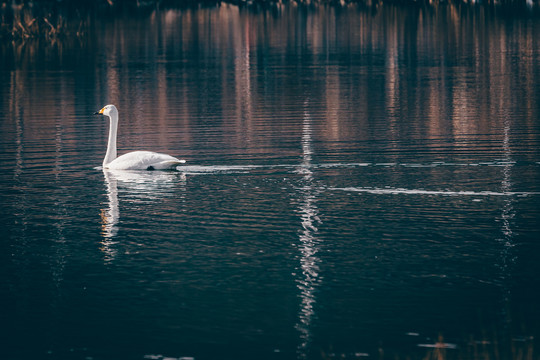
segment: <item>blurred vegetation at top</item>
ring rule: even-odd
[[[397,6],[434,9],[450,6],[469,7],[483,7],[497,12],[503,17],[529,17],[540,18],[540,0],[0,0],[0,41],[25,41],[31,39],[43,39],[53,41],[64,38],[84,37],[95,15],[106,13],[108,17],[145,15],[160,9],[210,7],[219,6],[223,3],[235,4],[240,7],[257,10],[286,6],[302,6],[308,8],[315,8],[319,6],[330,6],[345,8],[353,4],[361,7],[368,11],[375,12],[383,6]]]

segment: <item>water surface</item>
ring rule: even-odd
[[[223,359],[422,358],[430,354],[451,358],[538,358],[540,315],[538,308],[540,233],[540,92],[540,22],[530,18],[508,19],[493,11],[448,6],[435,9],[409,9],[385,6],[378,9],[288,6],[253,9],[224,5],[210,8],[165,10],[115,17],[93,13],[85,36],[52,43],[2,44],[0,83],[0,214],[3,233],[0,245],[1,357],[9,359],[157,359],[170,358]],[[100,166],[105,153],[108,122],[91,114],[110,102],[120,109],[119,153],[142,149],[164,152],[188,160],[177,172],[104,171]]]

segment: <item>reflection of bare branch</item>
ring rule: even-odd
[[[51,30],[51,33],[56,33],[56,28],[51,24],[47,18],[45,18],[43,19],[46,24],[50,26]]]
[[[20,4],[18,7],[14,5],[0,10],[0,39],[7,37],[8,39],[22,41],[26,42],[32,39],[44,39],[53,42],[60,38],[66,39],[80,37],[86,34],[87,25],[90,20],[83,15],[85,11],[80,11],[76,12],[68,18],[62,16],[62,5],[53,5],[42,7],[33,7],[26,4]]]
[[[28,36],[27,32],[25,28],[19,20],[16,25],[20,28],[22,35],[26,37]]]

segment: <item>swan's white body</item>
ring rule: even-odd
[[[103,163],[103,169],[124,170],[175,170],[178,165],[185,163],[185,160],[181,160],[169,155],[165,154],[147,151],[136,151],[125,154],[117,158],[117,149],[116,145],[118,121],[118,109],[113,105],[107,105],[95,114],[107,115],[110,119],[110,125],[107,151]]]
[[[135,151],[133,152],[127,153],[115,159],[107,164],[103,164],[103,168],[114,170],[159,170],[176,169],[176,166],[186,162],[166,154],[147,151]]]

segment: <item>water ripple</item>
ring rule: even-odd
[[[520,192],[504,191],[500,192],[494,191],[463,191],[441,190],[410,189],[402,188],[381,188],[359,187],[347,187],[343,188],[331,187],[326,190],[335,191],[341,191],[373,194],[386,195],[394,195],[398,194],[411,195],[422,195],[445,196],[529,196],[540,195],[540,192]]]
[[[334,168],[343,168],[384,167],[426,168],[445,167],[505,167],[518,165],[516,161],[494,160],[495,161],[475,162],[443,162],[439,161],[423,163],[421,162],[379,162],[374,163],[368,162],[348,162],[326,163],[310,163],[308,167],[312,170]],[[269,169],[286,169],[297,173],[299,168],[305,168],[304,164],[267,164],[251,164],[249,165],[190,165],[178,167],[178,170],[186,174],[196,175],[200,174],[231,173],[246,173],[254,170]],[[539,161],[534,164],[540,164]]]

